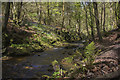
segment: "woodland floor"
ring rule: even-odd
[[[96,78],[111,78],[109,79],[113,78],[117,78],[114,80],[120,80],[120,31],[118,30],[114,30],[109,32],[110,34],[104,37],[103,38],[103,42],[99,43],[100,42],[96,42],[96,46],[100,49],[102,50],[101,56],[100,54],[97,58],[96,58],[94,63],[96,64],[93,69],[91,69],[87,75],[88,77],[93,76],[91,77],[99,76]]]

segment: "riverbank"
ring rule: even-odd
[[[2,37],[3,41],[3,46],[2,46],[3,48],[2,53],[3,51],[3,55],[12,56],[26,56],[31,55],[37,52],[41,52],[47,49],[55,47],[64,46],[63,44],[64,40],[60,38],[62,37],[61,36],[56,34],[56,33],[53,32],[55,31],[47,31],[49,30],[49,26],[44,26],[38,27],[34,25],[33,26],[25,27],[27,26],[18,27],[12,23],[7,26],[8,32],[7,36],[4,32],[3,35],[3,39]]]

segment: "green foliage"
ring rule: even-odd
[[[51,77],[47,75],[42,75],[42,77],[49,78]]]
[[[57,60],[54,60],[52,63],[53,68],[56,67],[55,72],[51,75],[53,76],[44,75],[41,77],[47,77],[48,79],[51,78],[60,78],[64,77],[64,75],[67,71],[60,69],[59,64]]]
[[[56,71],[51,75],[53,76],[44,75],[41,77],[46,77],[47,79],[54,78],[55,79],[56,78],[60,78],[64,77],[64,76],[67,71],[60,69],[60,71]]]
[[[85,61],[86,65],[93,65],[93,63],[95,59],[95,57],[99,54],[100,50],[99,50],[96,52],[95,48],[96,50],[94,42],[91,42],[87,47],[86,45],[85,52],[85,58],[86,56]]]
[[[96,50],[96,48],[94,42],[92,42],[87,46],[86,47],[84,51],[84,55],[81,57],[83,57],[83,61],[82,62],[86,64],[84,65],[89,67],[93,66],[93,62],[94,62],[96,56],[99,55],[101,50]],[[80,52],[79,55],[82,55]]]
[[[52,63],[53,66],[59,63],[58,62],[57,60],[56,60],[55,59]]]
[[[77,51],[76,49],[76,54],[73,55],[73,58],[71,57],[64,58],[64,61],[65,59],[68,64],[65,66],[69,65],[70,67],[72,61],[72,65],[73,64],[75,65],[71,67],[69,71],[68,69],[69,73],[68,75],[71,76],[73,76],[79,73],[83,74],[81,76],[81,77],[85,77],[84,76],[88,70],[89,69],[91,69],[93,67],[95,58],[96,58],[96,56],[100,54],[100,50],[96,50],[95,44],[96,43],[92,42],[91,43],[87,45],[85,49],[81,52],[79,51],[82,51],[78,49]],[[82,60],[79,60],[80,56]],[[77,59],[77,61],[74,61],[74,59]]]
[[[19,47],[17,48],[22,47],[29,47],[31,45],[27,44],[12,44],[11,47]]]
[[[68,63],[72,63],[73,59],[72,55],[71,57],[68,57],[64,58],[64,62],[65,61]]]
[[[61,77],[61,73],[58,71],[59,72],[54,72],[53,74],[53,78],[60,78]]]
[[[60,78],[64,77],[64,75],[67,71],[61,69],[58,71],[53,73],[52,77],[55,78]]]
[[[60,67],[57,60],[54,60],[52,63],[52,65],[55,71],[60,71]]]
[[[46,37],[42,37],[41,40],[45,42],[48,42],[48,39]]]

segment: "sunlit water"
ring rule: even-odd
[[[74,49],[76,48],[72,47],[74,48],[64,48],[60,47],[62,48],[53,48],[40,53],[36,53],[35,55],[26,57],[18,57],[14,58],[4,61],[3,60],[2,69],[3,71],[2,72],[3,78],[38,78],[42,76],[43,75],[52,75],[52,74],[54,71],[51,65],[52,61],[56,60],[60,62],[63,58],[69,56],[69,54],[74,54]],[[74,43],[76,44],[71,44],[76,46],[79,47],[84,47],[80,44]]]

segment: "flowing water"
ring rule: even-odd
[[[69,47],[71,48],[64,48],[66,47],[62,48],[63,47],[59,48],[55,48],[49,49],[43,52],[37,53],[36,54],[32,56],[22,57],[15,57],[8,60],[6,60],[2,61],[2,74],[3,78],[38,78],[42,76],[43,75],[52,75],[54,71],[52,67],[52,63],[51,65],[52,61],[56,60],[59,61],[60,61],[64,58],[72,54],[74,54],[75,48],[76,50],[75,45],[77,47],[83,47],[83,44],[79,43],[77,43],[73,44],[75,43],[71,44],[74,45],[74,47],[70,47],[70,44]]]

